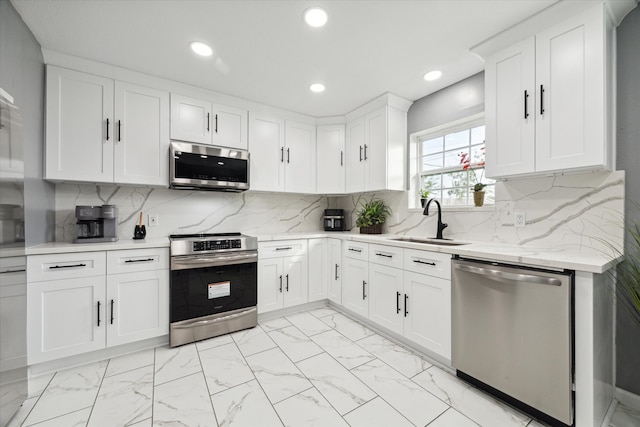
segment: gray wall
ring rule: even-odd
[[[626,187],[625,216],[627,224],[640,224],[640,212],[635,204],[640,202],[640,45],[640,7],[637,7],[625,17],[618,29],[617,40],[617,168],[626,172]],[[640,352],[640,327],[625,310],[619,308],[616,333],[617,359],[617,386],[640,396],[640,367],[638,363]]]
[[[23,129],[25,177],[25,244],[29,246],[54,240],[55,208],[55,186],[42,180],[43,172],[44,138],[44,64],[41,47],[31,32],[8,0],[0,0],[0,86],[11,94],[20,110],[23,121]]]
[[[475,114],[484,112],[485,91],[484,86],[484,72],[481,72],[415,101],[409,109],[407,118],[408,122],[408,133],[410,134]]]

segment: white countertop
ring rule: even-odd
[[[600,254],[572,249],[554,248],[545,248],[506,244],[468,241],[466,245],[450,246],[397,241],[391,240],[399,236],[386,234],[378,235],[371,235],[348,232],[320,232],[275,234],[261,235],[256,236],[260,242],[295,239],[303,239],[332,237],[348,241],[356,241],[382,244],[406,248],[458,255],[509,263],[521,264],[544,268],[565,269],[595,273],[603,273],[616,264],[620,259],[612,254]],[[126,239],[107,243],[88,243],[76,244],[68,242],[54,242],[25,248],[26,255],[37,255],[61,253],[71,253],[112,250],[136,249],[162,247],[169,247],[169,239],[166,237],[141,240]]]

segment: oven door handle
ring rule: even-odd
[[[173,257],[171,260],[171,270],[177,270],[201,268],[240,264],[253,263],[257,262],[258,254],[254,252],[255,253],[248,253],[228,255],[204,256],[199,256]]]
[[[245,316],[250,313],[257,310],[255,308],[250,308],[250,309],[237,313],[225,316],[204,320],[196,320],[194,321],[171,325],[172,328],[177,329],[186,329],[205,325],[219,322]]]

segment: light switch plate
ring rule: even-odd
[[[150,227],[155,227],[159,226],[159,215],[157,214],[149,214],[148,217],[148,223]]]

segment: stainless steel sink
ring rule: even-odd
[[[463,242],[446,239],[433,239],[425,238],[403,237],[398,238],[391,238],[390,240],[406,242],[426,244],[431,245],[454,246],[465,245],[469,243]]]

